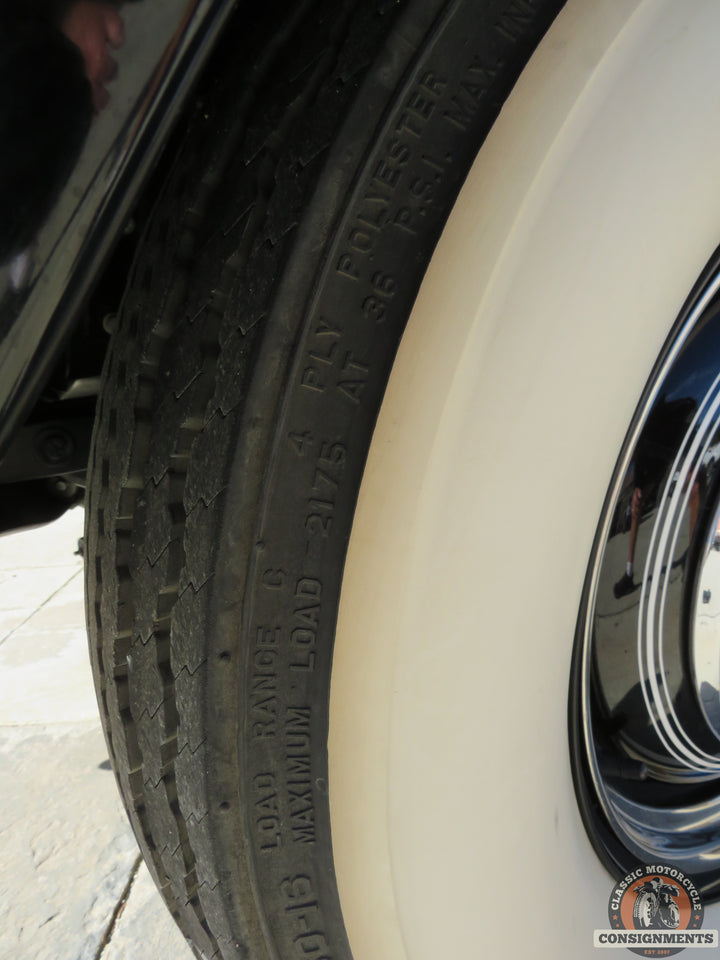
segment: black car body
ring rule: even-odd
[[[6,4],[4,10],[3,115],[5,164],[0,175],[0,201],[5,212],[0,247],[4,256],[0,271],[0,482],[4,485],[0,523],[2,530],[46,519],[61,511],[83,485],[94,407],[107,339],[102,320],[115,312],[147,204],[140,199],[153,172],[162,179],[163,151],[226,19],[236,5],[230,0],[182,0],[159,9],[143,2],[124,5],[125,42],[114,55],[119,65],[107,107],[89,117],[86,93],[78,87],[89,82],[73,75],[72,54],[57,22],[65,5],[52,1],[42,4]],[[25,167],[22,186],[18,189],[9,157]],[[65,113],[54,123],[51,111],[61,104]],[[31,152],[41,161],[29,168],[26,157]]]

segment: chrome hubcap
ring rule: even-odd
[[[720,430],[720,258],[717,254],[690,298],[655,369],[629,431],[603,511],[588,572],[579,621],[571,688],[571,743],[576,786],[586,826],[601,855],[613,868],[656,858],[681,864],[709,889],[720,879]]]

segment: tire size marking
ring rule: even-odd
[[[280,892],[285,904],[284,910],[292,929],[292,939],[298,957],[313,960],[333,960],[326,936],[322,927],[322,917],[317,896],[314,890],[311,878],[304,874],[296,874],[283,880],[280,885]]]

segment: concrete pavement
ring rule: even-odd
[[[140,857],[117,792],[97,714],[87,652],[82,593],[82,560],[73,554],[82,531],[83,510],[77,506],[51,525],[0,537],[0,960],[191,960],[193,953],[170,918]]]

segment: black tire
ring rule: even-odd
[[[643,891],[638,894],[633,905],[633,918],[636,929],[643,929],[654,928],[656,925],[657,899],[654,893]]]
[[[327,789],[327,714],[333,637],[345,551],[370,436],[398,342],[439,233],[474,157],[518,75],[560,6],[562,0],[422,0],[339,3],[321,0],[296,5],[280,32],[284,3],[266,4],[262,17],[240,10],[214,59],[141,244],[108,355],[91,459],[86,533],[88,616],[93,668],[110,754],[138,841],[158,885],[184,934],[204,957],[350,957],[333,872]]]

